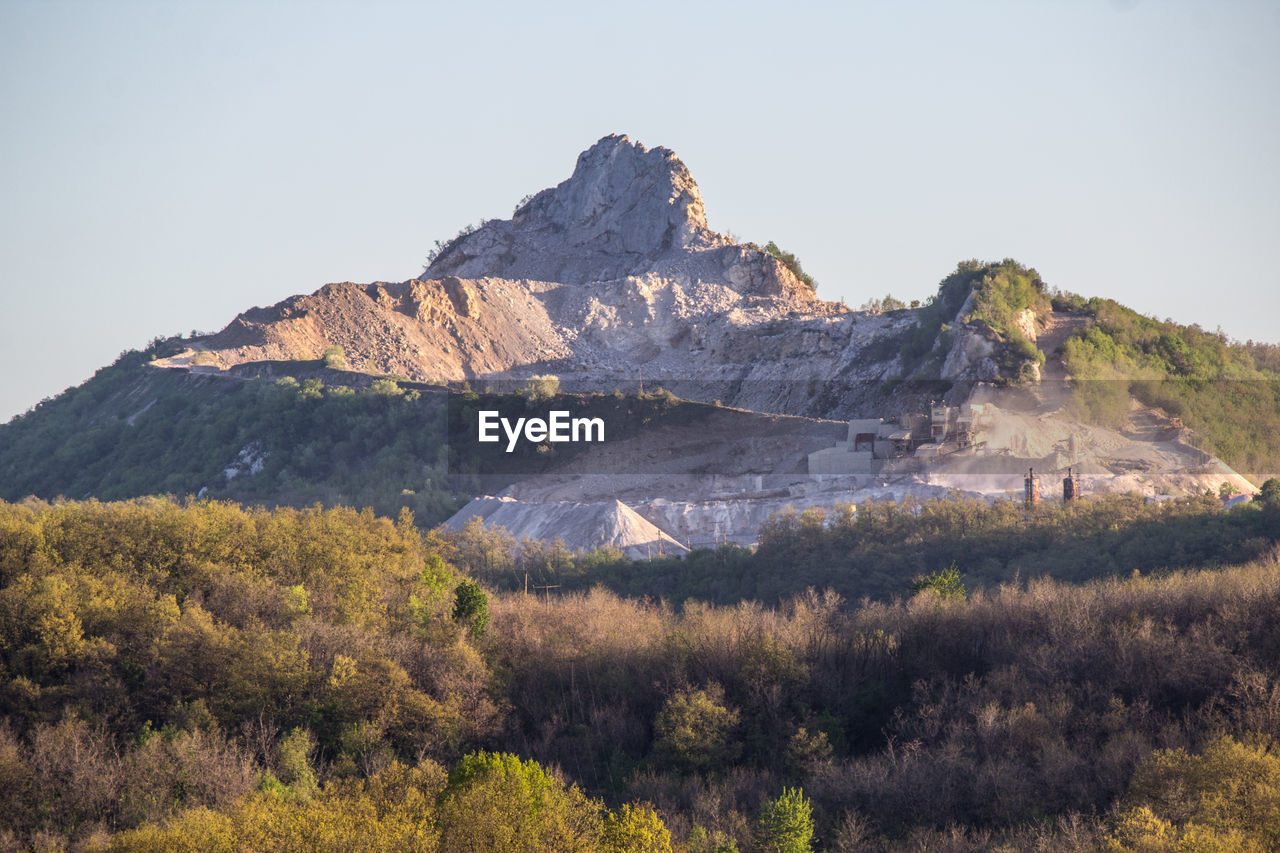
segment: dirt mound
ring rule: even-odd
[[[644,559],[652,556],[681,554],[687,551],[684,546],[630,508],[617,500],[586,503],[568,502],[550,502],[528,503],[510,497],[485,497],[475,498],[444,524],[453,529],[460,529],[475,516],[481,518],[486,525],[501,526],[518,539],[527,538],[548,541],[559,538],[571,550],[591,550],[602,547],[616,548],[632,559]]]
[[[197,342],[206,353],[205,362],[225,369],[239,363],[285,359],[303,360],[320,358],[329,346],[342,346],[347,363],[354,369],[396,374],[420,381],[455,380],[501,372],[515,365],[535,365],[564,358],[570,354],[563,335],[539,297],[557,286],[498,280],[468,281],[451,278],[442,280],[414,280],[402,283],[330,284],[310,295],[296,296],[268,308],[255,308],[237,317],[225,330]]]

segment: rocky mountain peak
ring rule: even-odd
[[[607,135],[578,156],[573,174],[561,184],[540,192],[517,209],[511,219],[491,221],[446,245],[423,275],[426,279],[453,275],[465,278],[492,277],[554,281],[576,284],[614,279],[651,272],[667,261],[701,251],[731,246],[730,240],[708,229],[701,194],[689,170],[669,148],[648,148],[624,135]]]
[[[688,169],[669,148],[659,147],[650,150],[622,135],[609,135],[579,155],[573,175],[559,186],[538,195],[518,211],[515,220],[536,223],[539,218],[566,230],[581,230],[588,239],[612,236],[619,238],[622,251],[657,253],[674,247],[685,248],[701,247],[711,242],[700,191]]]

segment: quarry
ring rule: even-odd
[[[1082,315],[1040,304],[1020,310],[1003,331],[974,318],[976,291],[909,310],[861,311],[823,300],[777,255],[710,229],[697,183],[674,153],[613,134],[580,154],[570,178],[523,201],[510,218],[487,221],[442,244],[421,274],[402,282],[338,283],[239,315],[222,331],[184,341],[182,350],[154,359],[150,367],[236,380],[263,374],[264,366],[313,361],[339,347],[354,376],[391,376],[421,384],[425,393],[459,393],[465,388],[517,389],[531,377],[555,377],[563,394],[642,394],[657,388],[706,407],[695,422],[650,427],[594,443],[537,475],[497,482],[446,522],[457,529],[477,517],[522,538],[559,538],[571,549],[614,547],[636,558],[724,544],[752,545],[763,522],[774,513],[961,494],[991,500],[1024,497],[1029,471],[1046,483],[1069,481],[1073,496],[1134,491],[1152,499],[1211,491],[1254,492],[1254,485],[1204,450],[1177,417],[1136,401],[1105,426],[1084,415],[1060,351],[1065,339],[1090,321]],[[921,340],[930,315],[938,332]],[[1057,488],[1044,487],[1042,499],[1057,499]]]
[[[687,548],[755,544],[761,524],[772,514],[816,507],[828,511],[868,501],[919,499],[959,495],[989,500],[1025,498],[1029,470],[1045,485],[1040,500],[1061,500],[1060,483],[1069,481],[1072,499],[1095,494],[1136,492],[1151,500],[1206,491],[1217,493],[1222,483],[1229,483],[1233,492],[1252,492],[1254,486],[1224,463],[1189,443],[1195,439],[1177,420],[1135,403],[1127,429],[1120,431],[1083,423],[1063,413],[1008,410],[989,400],[885,419],[865,418],[809,424],[814,437],[773,445],[757,438],[741,453],[748,440],[739,436],[721,441],[705,433],[681,443],[662,440],[670,454],[667,473],[625,473],[643,468],[654,449],[640,439],[613,451],[619,474],[548,474],[531,477],[504,489],[501,497],[476,498],[447,524],[457,528],[475,514],[489,519],[492,508],[502,507],[501,525],[518,538],[545,535],[549,507],[576,506],[583,515],[602,512],[621,501],[654,527],[639,539],[623,537],[601,543],[596,525],[560,526],[556,535],[570,548],[591,548],[604,544],[632,553],[658,554],[658,543],[673,540]],[[719,445],[725,469],[715,474],[689,474],[717,452],[707,445]],[[577,470],[591,470],[588,460],[576,459]],[[989,390],[980,397],[999,398],[1000,393]],[[843,433],[841,441],[829,440],[835,432]]]

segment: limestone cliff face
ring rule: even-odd
[[[648,149],[622,135],[605,136],[579,156],[572,176],[557,186],[542,191],[518,209],[510,220],[494,220],[447,246],[425,272],[424,277],[529,279],[574,284],[608,281],[652,273],[730,284],[743,294],[789,296],[806,302],[813,297],[777,259],[752,247],[738,245],[708,228],[700,190],[686,166],[667,148]]]

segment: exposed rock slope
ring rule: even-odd
[[[660,382],[683,396],[773,412],[844,416],[858,405],[848,394],[823,397],[817,387],[834,381],[849,389],[890,377],[897,368],[898,337],[914,323],[909,315],[864,315],[819,299],[774,256],[709,230],[698,188],[687,168],[667,148],[648,149],[621,136],[608,136],[582,154],[570,179],[531,198],[510,220],[494,221],[449,243],[421,278],[400,283],[330,284],[316,292],[245,312],[218,334],[196,341],[191,351],[158,366],[200,365],[206,372],[262,360],[317,359],[328,346],[342,346],[352,368],[397,374],[423,381],[518,379],[539,373],[556,373],[569,390],[601,390]]]
[[[491,276],[582,284],[651,272],[659,261],[701,251],[728,248],[731,242],[708,229],[700,192],[687,168],[666,148],[647,150],[622,136],[607,136],[579,156],[573,175],[556,187],[542,191],[518,209],[512,219],[487,223],[474,233],[460,237],[442,251],[426,272],[430,278],[451,275],[467,278]]]

